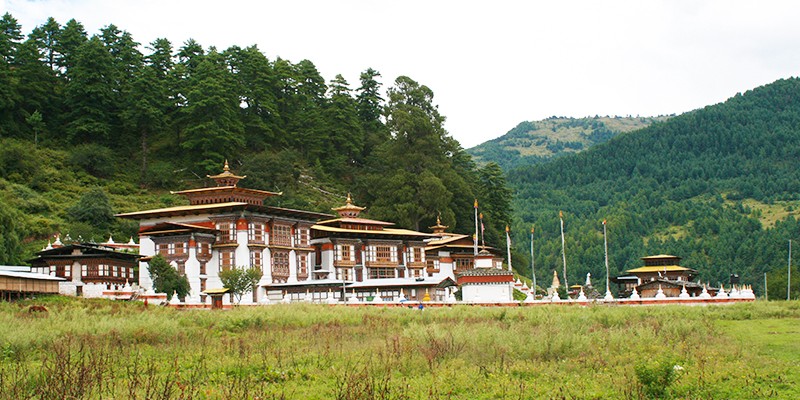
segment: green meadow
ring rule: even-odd
[[[18,303],[0,303],[0,397],[11,399],[285,399],[514,399],[771,398],[800,399],[800,302],[763,302],[718,306],[677,306],[643,307],[550,305],[538,307],[489,308],[465,306],[417,309],[403,308],[330,306],[305,304],[244,307],[227,311],[181,311],[133,303],[53,297]],[[48,312],[31,312],[31,305],[44,305]]]

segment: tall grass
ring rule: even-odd
[[[278,398],[397,399],[438,398],[718,398],[799,397],[800,376],[791,357],[776,360],[762,343],[749,342],[731,330],[742,324],[754,330],[768,320],[775,324],[796,325],[800,316],[800,305],[796,302],[743,304],[711,307],[558,307],[487,308],[464,306],[418,309],[370,307],[359,308],[303,304],[240,308],[229,311],[182,311],[127,303],[54,297],[35,301],[48,307],[48,313],[29,313],[26,308],[34,302],[0,305],[0,398],[128,398],[135,399]]]

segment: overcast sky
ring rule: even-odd
[[[459,1],[411,0],[395,1],[359,0],[207,1],[196,0],[0,0],[0,10],[14,15],[26,34],[52,16],[62,25],[72,17],[82,23],[90,35],[111,23],[131,33],[135,40],[145,45],[159,37],[167,37],[176,48],[191,37],[206,48],[257,45],[271,60],[279,56],[296,63],[306,58],[314,63],[327,82],[341,73],[355,90],[360,72],[370,67],[381,72],[384,88],[392,85],[396,77],[404,74],[432,89],[448,130],[466,149],[503,134],[523,120],[539,120],[552,116],[635,115],[647,116],[677,114],[723,101],[737,93],[780,79],[798,75],[800,68],[800,5],[792,1],[599,1]]]

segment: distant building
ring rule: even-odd
[[[462,301],[469,302],[506,303],[513,301],[514,277],[513,272],[499,268],[495,263],[496,257],[486,250],[482,250],[475,259],[475,265],[473,269],[462,270],[457,273],[457,282],[462,291]]]
[[[626,271],[624,275],[612,278],[613,282],[618,284],[620,297],[629,297],[635,287],[640,297],[645,298],[655,297],[660,288],[666,297],[678,297],[684,287],[692,298],[702,293],[703,286],[693,281],[698,273],[695,269],[680,266],[681,257],[670,255],[661,254],[640,258],[644,262],[644,266]]]
[[[90,297],[102,297],[104,291],[121,289],[127,284],[134,284],[138,282],[137,265],[140,257],[137,253],[120,251],[114,248],[99,244],[85,243],[76,243],[64,245],[57,239],[55,243],[37,253],[37,257],[29,261],[33,272],[65,279],[59,285],[59,293],[67,295]]]
[[[41,294],[59,294],[59,283],[65,279],[35,272],[31,272],[31,268],[27,266],[0,266],[0,300],[8,301],[22,299],[31,296]]]

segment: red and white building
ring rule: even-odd
[[[316,302],[374,302],[406,300],[413,301],[452,301],[457,271],[475,268],[475,256],[472,247],[468,252],[463,248],[466,235],[446,234],[440,223],[433,227],[435,233],[425,233],[394,227],[394,223],[363,218],[360,214],[365,208],[354,205],[349,195],[345,205],[334,209],[337,215],[263,205],[264,199],[282,194],[238,187],[238,182],[246,177],[233,174],[226,161],[223,173],[209,177],[217,183],[213,187],[173,192],[188,199],[189,205],[126,213],[117,216],[140,221],[140,253],[144,261],[157,254],[163,255],[190,282],[191,292],[185,302],[211,305],[205,290],[222,289],[218,271],[228,268],[260,268],[263,274],[252,294],[243,296],[242,304],[301,301]],[[147,290],[153,288],[146,262],[142,262],[139,271],[139,285]],[[502,259],[491,254],[492,263],[502,264]]]

